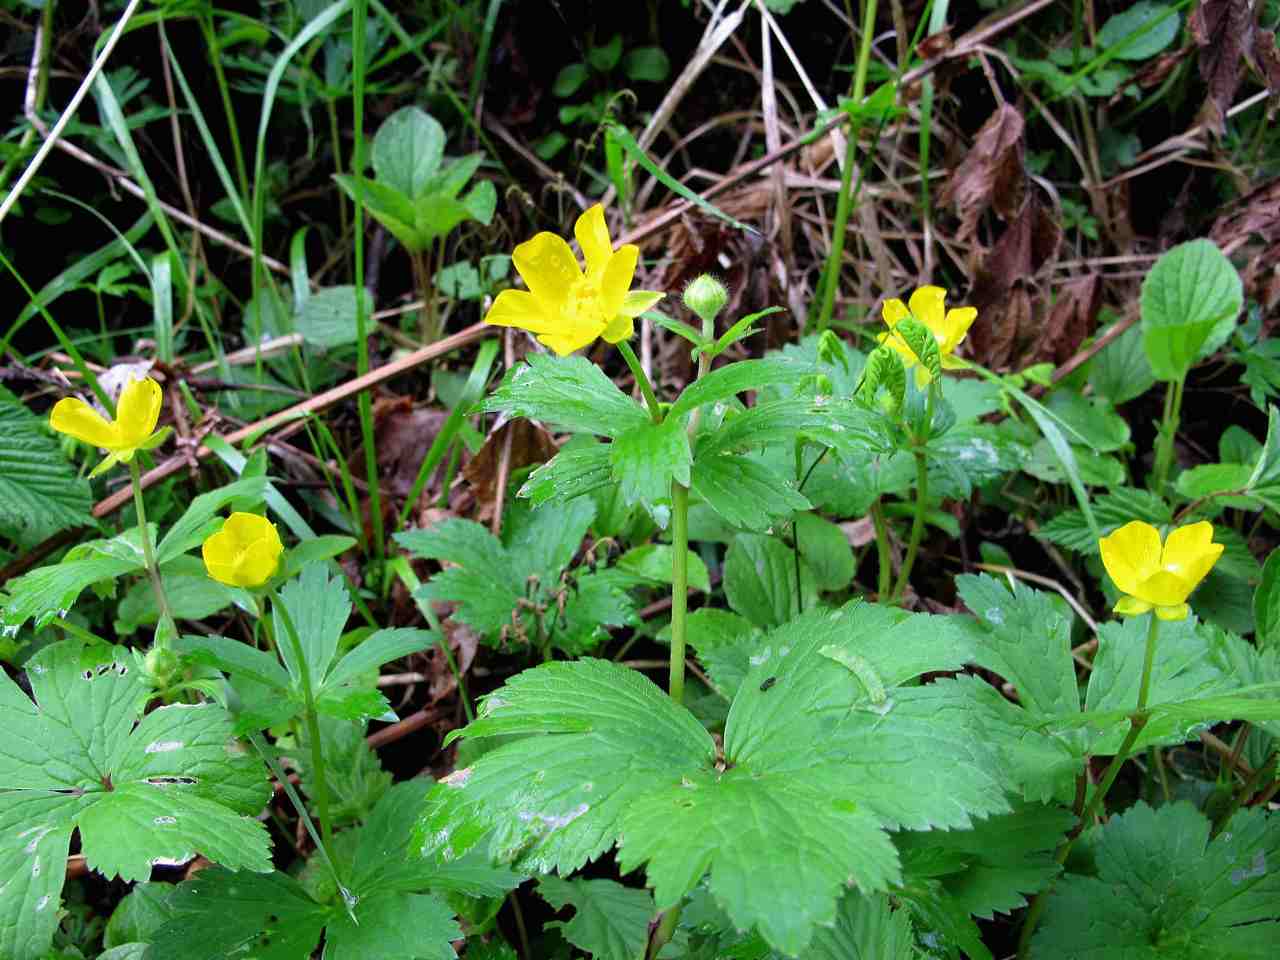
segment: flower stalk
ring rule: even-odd
[[[156,599],[160,628],[155,632],[154,649],[168,650],[177,634],[177,629],[166,595],[151,539],[147,521],[139,466],[136,459],[130,459],[129,467],[134,503],[139,525],[140,537],[145,567]]]

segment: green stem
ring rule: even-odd
[[[1159,494],[1164,490],[1174,458],[1174,442],[1180,422],[1180,416],[1185,378],[1171,381],[1167,389],[1165,406],[1157,440],[1156,454],[1152,477],[1152,489]]]
[[[626,340],[622,340],[616,344],[640,389],[653,422],[657,424],[662,422],[662,414],[655,394],[651,384],[634,352]]]
[[[198,19],[208,50],[226,119],[241,196],[247,200],[250,195],[249,181],[235,113],[222,64],[221,51],[211,17],[207,12]]]
[[[156,649],[167,650],[171,642],[177,635],[177,629],[168,603],[154,551],[147,522],[139,465],[136,457],[128,462],[135,508],[138,519],[144,562],[156,599],[161,629],[156,630],[154,646]]]
[[[657,957],[661,950],[672,938],[677,928],[682,909],[682,904],[677,905],[663,912],[656,928],[653,933],[647,950],[642,956],[652,959]]]
[[[1074,829],[1058,850],[1055,859],[1060,866],[1065,863],[1074,844],[1101,808],[1117,776],[1148,720],[1147,705],[1152,671],[1159,630],[1159,618],[1151,612],[1136,709],[1129,717],[1130,728]],[[1024,921],[1019,940],[1017,957],[1023,960],[1029,955],[1029,945],[1052,888],[1052,883],[1035,897]]]
[[[877,551],[878,570],[877,597],[880,602],[887,602],[890,598],[892,572],[891,567],[891,551],[888,534],[888,527],[879,498],[877,498],[870,511],[875,531]]]
[[[327,856],[332,850],[332,827],[330,815],[327,776],[324,764],[322,747],[309,666],[291,614],[276,592],[271,590],[272,612],[278,612],[284,624],[301,683],[304,701],[304,719],[310,744],[313,783],[315,788],[315,797],[319,813],[320,829]],[[268,622],[264,615],[264,627]]]
[[[923,533],[927,508],[928,484],[927,459],[923,449],[913,450],[916,464],[916,498],[907,549],[895,588],[892,594],[893,601],[899,601],[903,596],[916,558]]]
[[[852,182],[860,124],[859,118],[854,116],[848,128],[845,155],[835,217],[832,228],[832,244],[823,278],[822,300],[818,316],[817,329],[821,331],[829,328],[834,308],[835,294],[838,282],[846,232],[854,201]],[[864,95],[877,8],[877,0],[864,0],[862,26],[859,50],[852,86],[851,99],[855,108],[861,105]]]
[[[688,523],[688,487],[673,480],[671,488],[672,510],[671,518],[672,536],[672,573],[671,642],[669,680],[669,695],[677,704],[683,701],[686,646]]]

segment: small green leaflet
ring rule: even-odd
[[[502,412],[541,421],[555,429],[614,437],[632,428],[649,422],[649,418],[641,407],[625,395],[599,367],[580,355],[563,358],[534,353],[527,356],[524,363],[513,368],[500,385],[484,402],[483,409],[489,412]]]
[[[142,714],[151,693],[138,659],[121,648],[83,650],[78,643],[61,642],[42,649],[27,665],[35,704],[6,675],[0,674],[0,727],[6,734],[0,749],[0,885],[0,955],[13,960],[42,959],[58,922],[58,900],[65,875],[64,863],[73,829],[78,827],[87,865],[109,877],[145,881],[156,862],[184,862],[199,852],[233,870],[270,870],[269,839],[263,824],[254,819],[271,794],[262,766],[232,739],[232,718],[217,705],[170,705]]]
[[[1185,800],[1154,810],[1142,801],[1087,837],[1096,868],[1096,875],[1068,875],[1057,882],[1032,945],[1032,960],[1087,960],[1111,956],[1135,960],[1235,960],[1273,957],[1280,938],[1280,873],[1273,867],[1280,858],[1280,820],[1260,807],[1238,811],[1215,838],[1210,838],[1211,823]]]
[[[561,929],[565,939],[597,960],[633,960],[641,954],[648,940],[648,925],[655,912],[652,896],[647,891],[628,888],[608,879],[577,879],[565,880],[552,876],[539,879],[538,891],[556,910],[572,906],[575,914],[568,922],[552,921],[547,926]]]
[[[87,480],[77,476],[75,470],[62,454],[58,441],[50,437],[41,419],[29,411],[13,393],[0,386],[0,526],[22,544],[30,546],[66,527],[90,524],[91,493]]]

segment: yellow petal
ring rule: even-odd
[[[206,538],[202,545],[202,557],[207,571],[211,578],[225,584],[235,586],[236,562],[238,551],[234,537],[225,531],[225,524],[223,529]]]
[[[1177,575],[1164,570],[1159,570],[1142,580],[1133,594],[1157,606],[1175,605],[1184,602],[1191,591],[1192,585]]]
[[[551,320],[543,310],[540,301],[531,292],[509,289],[498,294],[483,321],[488,324],[521,328],[536,333],[544,332],[551,327]]]
[[[1151,610],[1153,605],[1135,597],[1129,596],[1122,596],[1117,602],[1113,608],[1113,612],[1117,613],[1123,616],[1128,616],[1142,614]]]
[[[257,587],[269,580],[276,571],[282,548],[277,535],[273,542],[271,538],[265,537],[250,545],[242,554],[237,565],[237,575],[240,585],[246,587]]]
[[[910,315],[910,312],[902,300],[896,298],[892,298],[885,301],[882,307],[882,318],[887,325],[892,328],[902,319]]]
[[[110,450],[119,446],[120,434],[116,425],[108,421],[89,405],[79,398],[62,398],[53,408],[50,415],[50,424],[53,429],[100,448]]]
[[[256,514],[236,511],[230,514],[222,528],[222,532],[231,537],[238,552],[242,551],[254,542],[274,534],[277,544],[279,540],[273,523]]]
[[[613,252],[612,244],[607,228],[602,204],[595,204],[581,215],[576,221],[574,232],[585,257],[588,277],[597,277],[602,274]]]
[[[942,340],[939,346],[944,355],[952,353],[960,343],[964,340],[968,330],[978,315],[975,307],[959,307],[947,311],[942,330]]]
[[[1197,557],[1195,561],[1189,563],[1182,569],[1177,574],[1189,584],[1191,591],[1195,589],[1214,566],[1224,550],[1224,544],[1211,544],[1208,550]]]
[[[639,251],[637,245],[625,244],[612,254],[601,276],[600,295],[600,306],[604,317],[610,320],[619,313],[634,277]]]
[[[945,312],[944,307],[946,295],[945,289],[935,286],[925,286],[914,291],[909,300],[910,311],[912,315],[936,333],[943,330],[945,318]]]
[[[538,335],[538,339],[560,356],[566,356],[590,344],[602,333],[605,326],[604,322],[596,322],[583,318],[575,318],[572,322],[562,324],[553,331]]]
[[[618,312],[632,318],[638,316],[658,303],[665,295],[661,292],[638,290],[634,290],[627,293]]]
[[[1163,568],[1197,584],[1221,552],[1223,546],[1212,544],[1213,526],[1207,520],[1174,529],[1167,537],[1163,551],[1161,563]],[[1197,576],[1193,577],[1190,572],[1201,569],[1205,557],[1212,555],[1209,565]]]
[[[531,239],[517,246],[513,253],[513,262],[532,294],[543,302],[544,313],[553,314],[565,300],[572,285],[583,277],[579,265],[566,241],[552,233],[542,232]]]
[[[887,346],[898,354],[902,359],[905,368],[909,369],[918,362],[914,352],[900,335],[893,333],[884,333],[877,336],[879,343]]]
[[[602,338],[608,342],[614,344],[631,338],[634,333],[634,322],[631,316],[620,312],[605,328],[601,334]]]
[[[132,380],[122,389],[117,406],[116,420],[122,445],[136,448],[152,435],[155,429],[163,401],[162,390],[156,381],[148,377],[141,380]]]
[[[1138,584],[1159,569],[1161,550],[1159,532],[1152,525],[1139,521],[1132,521],[1099,541],[1099,548],[1104,566],[1121,593],[1136,595]]]
[[[1183,603],[1182,604],[1167,606],[1156,606],[1155,611],[1156,615],[1159,619],[1167,621],[1182,620],[1186,619],[1190,612],[1189,604]]]

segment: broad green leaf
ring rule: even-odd
[[[916,946],[910,915],[906,909],[892,910],[889,897],[883,894],[867,895],[851,889],[840,902],[834,926],[818,928],[805,954],[807,960],[862,960],[924,960],[928,955]]]
[[[727,399],[745,391],[756,390],[767,385],[793,382],[807,372],[804,364],[788,356],[774,356],[766,359],[740,361],[716,369],[689,385],[674,402],[668,414],[669,419],[680,419],[697,407]]]
[[[357,542],[355,538],[343,535],[320,535],[301,540],[297,545],[287,551],[284,556],[279,576],[283,579],[290,579],[298,574],[303,568],[311,563],[328,560],[345,552],[355,546]]]
[[[1185,620],[1161,623],[1151,676],[1148,704],[1157,707],[1228,693],[1230,685],[1215,666],[1208,661],[1205,641],[1192,617]],[[1090,712],[1123,711],[1126,715],[1136,707],[1150,616],[1138,616],[1102,624],[1098,633],[1099,645],[1086,695],[1085,709]],[[1191,730],[1171,731],[1163,724],[1149,722],[1134,744],[1133,749],[1161,742],[1181,742],[1191,735]],[[1095,755],[1113,755],[1128,731],[1128,720],[1122,720],[1100,735],[1089,749]]]
[[[1159,495],[1141,489],[1120,487],[1099,496],[1094,505],[1099,530],[1105,536],[1131,520],[1141,520],[1156,526],[1168,525],[1172,520],[1172,509]],[[1080,510],[1068,509],[1057,515],[1041,527],[1035,535],[1071,550],[1096,555],[1098,551],[1098,542]]]
[[[331,815],[335,826],[366,820],[393,783],[391,774],[383,770],[377,756],[365,738],[365,724],[321,714],[318,719],[325,769],[325,776],[329,791]],[[304,725],[300,731],[297,765],[303,791],[309,797],[315,797],[315,783],[310,762],[309,737],[307,729]],[[400,862],[395,857],[383,858],[388,865]]]
[[[478,152],[463,157],[449,164],[430,180],[426,187],[426,192],[439,194],[452,198],[457,197],[465,185],[479,168],[484,159],[484,155]]]
[[[1175,485],[1178,493],[1188,500],[1200,500],[1245,490],[1248,485],[1253,466],[1247,464],[1229,463],[1200,464],[1179,474]],[[1224,504],[1249,509],[1249,501],[1242,497],[1224,497]]]
[[[710,890],[737,927],[758,929],[779,951],[801,953],[819,925],[835,922],[838,901],[850,879],[867,890],[884,889],[901,875],[885,826],[967,828],[974,818],[1008,810],[983,733],[968,720],[973,705],[964,686],[947,680],[924,687],[897,686],[929,669],[952,669],[965,659],[965,643],[940,618],[856,605],[841,611],[808,614],[767,636],[734,703],[725,734],[724,764],[717,764],[713,743],[688,712],[675,705],[647,680],[617,665],[595,660],[547,663],[514,678],[484,701],[482,716],[461,735],[509,739],[433,788],[415,840],[445,862],[484,841],[491,856],[525,869],[566,873],[617,843],[624,873],[644,864],[659,909],[675,904],[710,871]],[[763,870],[787,875],[782,887],[759,884]],[[935,763],[940,751],[950,759],[943,771]],[[863,680],[883,694],[877,703]]]
[[[457,956],[449,941],[463,938],[462,931],[454,918],[453,910],[442,900],[429,894],[389,893],[370,891],[354,906],[354,919],[344,911],[332,911],[326,927],[324,956],[330,960],[454,960]]]
[[[672,481],[689,486],[692,457],[688,436],[682,422],[677,417],[669,417],[660,424],[640,423],[617,435],[610,449],[610,459],[614,479],[620,486],[624,502],[629,504],[639,502],[649,507],[669,498]]]
[[[1111,956],[1135,960],[1261,960],[1272,955],[1280,933],[1280,874],[1267,867],[1280,857],[1280,821],[1259,807],[1238,811],[1216,837],[1210,838],[1211,823],[1185,800],[1154,810],[1141,801],[1088,836],[1097,873],[1090,875],[1069,874],[1056,884],[1032,944],[1031,957],[1046,960],[1088,960]]]
[[[1156,380],[1143,347],[1143,331],[1135,325],[1122,334],[1105,347],[1092,361],[1089,372],[1089,382],[1093,388],[1095,395],[1116,406],[1140,396],[1152,387]]]
[[[1012,593],[1001,581],[985,574],[979,576],[963,575],[956,578],[957,591],[967,607],[978,617],[985,629],[975,632],[976,662],[1013,683],[1023,706],[1035,715],[1073,715],[1079,712],[1080,703],[1071,651],[1071,618],[1061,613],[1052,595],[1032,589],[1014,580]]]
[[[589,445],[567,446],[548,462],[535,469],[519,491],[519,496],[528,497],[535,508],[548,504],[560,505],[585,494],[613,485],[612,468],[610,464],[610,446],[592,441]]]
[[[1272,550],[1263,566],[1261,581],[1258,585],[1254,596],[1253,607],[1257,633],[1258,645],[1263,648],[1280,649],[1280,588],[1280,550]]]
[[[662,48],[657,46],[636,47],[627,52],[622,61],[622,68],[627,77],[634,81],[644,81],[660,83],[668,78],[670,71],[670,62]]]
[[[142,716],[150,692],[138,660],[123,649],[84,651],[77,643],[61,642],[42,649],[27,665],[34,703],[6,676],[0,676],[0,716],[6,736],[0,755],[0,869],[0,938],[4,956],[20,960],[41,958],[54,929],[71,829],[79,828],[82,849],[91,868],[127,880],[147,879],[155,862],[185,862],[199,851],[233,869],[269,870],[269,840],[263,825],[253,818],[271,795],[260,765],[235,745],[230,715],[212,704],[164,706]]]
[[[582,356],[556,358],[541,354],[529,354],[522,365],[516,366],[484,403],[483,409],[542,421],[556,429],[615,437],[650,420],[636,403],[624,395],[600,369]]]
[[[995,912],[1010,913],[1027,903],[1025,895],[1041,890],[1061,870],[1054,858],[1055,851],[1077,819],[1068,809],[1040,804],[1020,804],[1011,812],[977,822],[972,829],[964,831],[903,832],[895,836],[909,887],[915,877],[938,880],[939,895],[951,899],[966,914],[991,920]]]
[[[793,519],[793,536],[799,548],[801,558],[805,561],[813,573],[817,589],[825,591],[839,591],[849,587],[855,572],[853,552],[848,539],[839,526],[813,513],[797,513]]]
[[[552,921],[547,926],[560,929],[565,939],[597,960],[633,960],[643,952],[648,940],[648,925],[655,913],[652,895],[645,891],[629,888],[608,879],[577,879],[565,880],[550,876],[541,878],[538,883],[538,893],[558,911],[571,906],[575,912],[568,922]]]
[[[33,414],[7,389],[0,387],[0,529],[23,545],[32,546],[62,529],[93,523],[89,512],[92,502],[88,481],[79,477],[61,452],[58,442],[49,435],[42,420]]]
[[[670,585],[672,581],[673,548],[666,544],[646,544],[631,549],[619,557],[616,564],[617,568],[648,583]],[[688,586],[710,593],[709,574],[705,563],[697,553],[687,550],[687,568]]]
[[[357,340],[357,307],[356,288],[348,285],[323,288],[311,294],[295,317],[295,328],[307,344],[324,350],[353,343]],[[365,302],[364,309],[366,317],[374,310],[372,297],[366,289],[363,297]]]
[[[1151,0],[1140,0],[1128,8],[1108,18],[1099,31],[1097,37],[1097,46],[1111,56],[1125,60],[1144,60],[1159,54],[1171,44],[1178,34],[1180,18],[1176,7]]]
[[[1274,497],[1280,490],[1280,410],[1273,405],[1268,405],[1268,428],[1265,440],[1247,484],[1248,490],[1262,496]]]
[[[1196,360],[1214,352],[1227,340],[1235,326],[1243,301],[1242,282],[1234,266],[1211,240],[1198,239],[1173,247],[1154,264],[1143,282],[1141,296],[1141,320],[1145,349],[1157,379],[1172,381],[1183,379]]]
[[[1129,443],[1131,433],[1128,423],[1109,404],[1088,398],[1076,390],[1060,389],[1050,395],[1047,405],[1050,410],[1070,426],[1095,452],[1104,453],[1120,450]]]
[[[283,603],[291,617],[313,685],[319,684],[333,662],[341,635],[349,618],[352,606],[344,580],[340,576],[331,578],[324,564],[315,563],[306,567],[298,577],[284,585],[277,593],[278,602]],[[278,652],[296,685],[301,685],[301,671],[284,617],[273,601],[272,624]]]
[[[540,584],[554,588],[580,548],[594,515],[594,504],[589,500],[580,500],[559,509],[535,509],[523,503],[512,503],[503,520],[503,540],[510,559],[512,575],[519,584],[525,585],[535,576]]]
[[[36,629],[41,629],[56,617],[63,616],[71,607],[84,589],[96,582],[113,580],[123,575],[144,569],[144,561],[138,527],[112,538],[91,541],[72,548],[61,562],[37,568],[8,583],[9,600],[2,611],[5,629],[13,632],[34,617]]]
[[[477,192],[482,185],[477,185],[466,198],[461,200],[438,194],[427,195],[419,198],[414,205],[415,213],[415,223],[419,235],[430,242],[447,235],[459,224],[468,219],[473,218],[472,208],[467,201]],[[486,206],[491,207],[487,202],[488,196],[493,196],[496,203],[496,195],[492,194],[492,185],[488,185],[487,194],[481,194],[476,198],[481,201],[479,208],[482,213]]]
[[[573,96],[589,77],[589,73],[586,64],[582,62],[574,62],[566,65],[560,69],[553,83],[552,90],[553,95],[559,98],[565,98]]]
[[[174,645],[175,651],[197,664],[221,670],[225,673],[244,676],[272,688],[285,689],[291,684],[290,676],[274,656],[237,640],[217,635],[186,635],[177,639]]]
[[[752,531],[765,531],[799,511],[810,509],[809,500],[796,491],[794,482],[755,459],[735,454],[705,455],[700,454],[694,461],[691,473],[691,489],[731,526]]]
[[[372,161],[378,180],[412,200],[418,197],[439,168],[445,143],[445,131],[434,118],[416,106],[408,106],[398,110],[383,121],[375,135],[372,152]]]
[[[374,632],[363,640],[336,662],[319,683],[317,689],[318,697],[352,682],[364,674],[376,674],[379,667],[388,662],[426,649],[434,643],[431,631],[415,628],[389,628]]]
[[[161,570],[165,593],[171,614],[178,620],[199,620],[211,615],[236,602],[252,610],[252,599],[245,591],[219,583],[209,577],[200,559],[193,556],[181,556],[164,565]],[[127,636],[142,626],[155,624],[159,618],[154,588],[148,580],[136,582],[123,597],[116,610],[115,630],[120,637]]]
[[[730,606],[759,627],[773,627],[786,623],[805,610],[812,609],[817,601],[817,589],[812,572],[804,560],[797,561],[792,549],[777,538],[754,534],[739,534],[729,547],[724,564],[724,587]]]
[[[428,238],[420,234],[416,224],[416,211],[410,198],[386,185],[366,178],[349,175],[335,175],[334,179],[353,201],[358,191],[362,191],[366,210],[375,218],[411,253],[419,252],[427,246]]]
[[[136,942],[148,942],[165,919],[164,906],[173,889],[171,885],[164,883],[141,882],[134,885],[133,889],[123,897],[112,912],[103,935],[104,947],[109,948]]]

